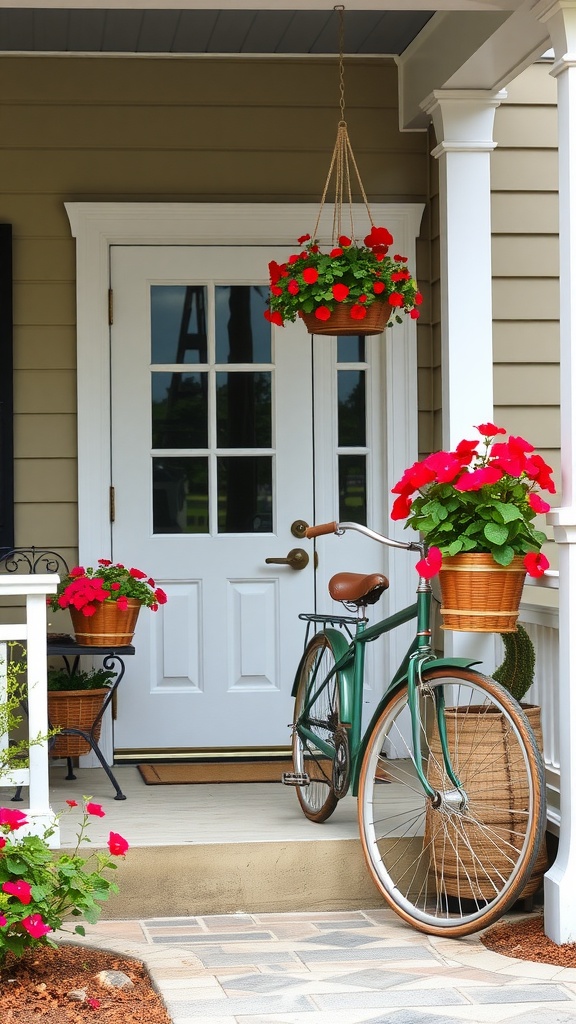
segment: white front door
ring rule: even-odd
[[[258,247],[118,247],[110,255],[115,308],[111,332],[112,400],[112,479],[115,492],[115,519],[112,530],[114,560],[146,570],[167,593],[169,602],[155,614],[142,609],[136,635],[137,659],[127,661],[115,731],[116,749],[263,747],[288,744],[291,712],[291,679],[302,646],[303,628],[297,613],[313,605],[313,560],[304,568],[265,563],[268,557],[286,557],[294,548],[312,556],[312,544],[296,536],[298,521],[313,522],[311,350],[309,337],[300,326],[273,333],[264,317],[267,261],[276,254]]]

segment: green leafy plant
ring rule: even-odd
[[[337,245],[332,247],[329,252],[322,252],[318,241],[305,234],[298,239],[298,245],[305,248],[289,257],[286,263],[280,264],[273,260],[269,265],[270,281],[269,309],[263,315],[272,323],[282,327],[286,321],[293,322],[302,313],[312,314],[321,322],[328,322],[335,308],[340,305],[350,305],[350,317],[358,321],[359,332],[368,307],[377,300],[389,301],[395,312],[394,320],[400,324],[402,312],[417,320],[422,297],[415,281],[406,266],[407,258],[399,254],[389,257],[388,252],[394,238],[386,228],[373,226],[361,246],[345,235],[340,236]]]
[[[19,643],[8,644],[9,656],[4,667],[6,678],[6,687],[4,699],[0,703],[0,736],[10,736],[8,745],[0,747],[0,779],[14,770],[28,765],[28,748],[39,743],[53,735],[53,731],[46,734],[20,740],[13,738],[23,721],[22,709],[27,698],[26,677],[26,666],[23,649]]]
[[[100,689],[111,687],[115,674],[112,670],[94,669],[89,671],[77,670],[71,675],[64,667],[59,669],[49,669],[47,679],[48,691],[53,692]]]
[[[134,599],[155,612],[161,604],[167,603],[167,596],[149,575],[136,568],[126,568],[122,563],[113,563],[107,559],[99,559],[97,568],[78,566],[73,568],[61,581],[54,596],[47,600],[53,611],[72,606],[88,617],[94,614],[98,606],[105,602],[117,604],[119,609],[127,609],[129,599]]]
[[[9,952],[20,957],[27,948],[42,945],[55,945],[49,934],[64,929],[68,920],[80,917],[93,924],[100,916],[102,903],[119,890],[116,883],[105,877],[106,872],[117,869],[113,859],[125,855],[129,847],[127,841],[117,833],[110,832],[107,851],[96,851],[86,858],[80,854],[81,844],[91,842],[86,834],[91,816],[102,817],[106,814],[100,805],[84,796],[82,818],[77,835],[76,847],[69,852],[57,854],[49,848],[48,841],[54,833],[55,826],[46,828],[42,836],[27,834],[18,839],[14,833],[28,825],[26,815],[20,810],[0,808],[0,963]],[[76,924],[73,930],[75,934],[85,935],[84,925]],[[68,800],[69,810],[77,806],[76,800]]]
[[[532,640],[522,625],[518,623],[516,632],[500,634],[505,648],[505,656],[503,662],[493,673],[493,677],[507,689],[518,702],[522,701],[526,693],[534,681],[535,661],[535,652]]]
[[[508,566],[516,555],[524,555],[524,565],[529,575],[539,577],[550,565],[540,549],[548,537],[533,524],[536,516],[549,510],[550,506],[537,492],[536,487],[555,493],[551,470],[531,444],[521,437],[509,436],[507,443],[493,443],[496,435],[507,435],[506,429],[487,423],[476,428],[483,437],[483,446],[476,440],[462,440],[453,452],[436,452],[409,468],[391,491],[396,495],[391,514],[393,520],[406,519],[406,525],[421,533],[429,546],[428,556],[417,564],[420,575],[430,578],[441,569],[443,555],[451,556],[467,552],[489,553],[499,565]]]

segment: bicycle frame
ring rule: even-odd
[[[357,795],[359,775],[364,751],[372,730],[386,700],[406,682],[408,687],[408,702],[411,714],[415,769],[425,793],[432,798],[436,794],[426,778],[422,765],[422,755],[416,710],[417,686],[424,668],[430,664],[440,668],[469,668],[478,663],[475,659],[459,658],[437,658],[432,650],[430,620],[432,593],[430,581],[420,576],[415,603],[369,626],[365,619],[347,616],[306,614],[300,617],[311,623],[323,623],[323,630],[329,638],[336,659],[320,690],[315,692],[314,700],[333,678],[337,676],[340,704],[340,718],[348,733],[351,763],[351,786],[353,795]],[[387,687],[366,729],[362,733],[362,703],[365,655],[365,644],[389,632],[412,619],[416,619],[416,633],[393,678]],[[440,690],[436,711],[441,745],[448,775],[456,788],[460,788],[460,783],[451,764],[447,746],[443,691]],[[392,541],[356,524],[342,523],[335,533],[343,533],[347,529],[354,529],[391,546],[420,551],[424,555],[426,550],[423,544]],[[314,743],[327,757],[334,758],[334,747],[309,730],[304,724],[298,724],[297,728],[300,735]],[[348,641],[341,630],[333,628],[339,624],[347,628],[352,623],[356,624],[355,632]],[[300,670],[299,665],[292,692],[295,697]],[[310,709],[306,704],[302,710],[302,718]]]

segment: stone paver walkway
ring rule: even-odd
[[[234,915],[103,922],[87,928],[86,938],[80,941],[144,960],[174,1024],[437,1024],[504,1022],[523,1024],[576,1024],[576,970],[511,959],[487,950],[476,936],[460,940],[434,938],[414,931],[388,909],[360,912]]]

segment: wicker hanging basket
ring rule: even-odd
[[[475,632],[515,632],[526,571],[522,556],[515,556],[510,564],[504,567],[496,563],[490,554],[467,553],[444,558],[439,576],[442,599],[441,608],[444,629]]]
[[[73,607],[69,607],[76,640],[80,645],[104,647],[110,648],[131,645],[141,604],[138,600],[128,598],[128,607],[124,610],[118,608],[117,602],[104,602],[98,606],[94,614],[88,617]]]
[[[51,727],[63,729],[74,728],[89,733],[109,691],[106,687],[92,690],[76,690],[56,691],[48,693],[48,716]],[[76,757],[90,752],[90,744],[80,735],[58,735],[49,748],[49,756],[54,757]],[[93,737],[96,743],[100,737],[101,719],[94,730]]]
[[[366,307],[366,316],[360,320],[352,318],[350,314],[351,305],[342,303],[333,309],[329,320],[323,322],[317,318],[314,313],[309,314],[301,312],[301,317],[311,335],[348,336],[364,336],[381,334],[385,329],[392,313],[392,307],[387,301],[377,301]]]
[[[431,847],[431,865],[442,864],[442,888],[447,896],[465,899],[482,899],[497,890],[509,870],[509,849],[520,844],[523,831],[517,822],[523,822],[529,796],[524,764],[511,756],[504,716],[497,711],[487,715],[484,708],[451,708],[445,711],[449,748],[453,749],[457,735],[461,764],[468,765],[464,774],[459,767],[461,781],[468,797],[470,812],[465,818],[456,815],[453,820],[428,808],[425,830],[425,841]],[[442,749],[438,730],[435,726],[430,745],[428,779],[432,786],[441,789],[444,783],[438,766],[443,764]],[[543,838],[532,874],[519,898],[526,898],[534,894],[540,886],[548,865],[546,844]],[[534,732],[539,750],[543,747],[540,707],[532,705],[523,705],[523,709]],[[484,828],[475,826],[476,810]]]

